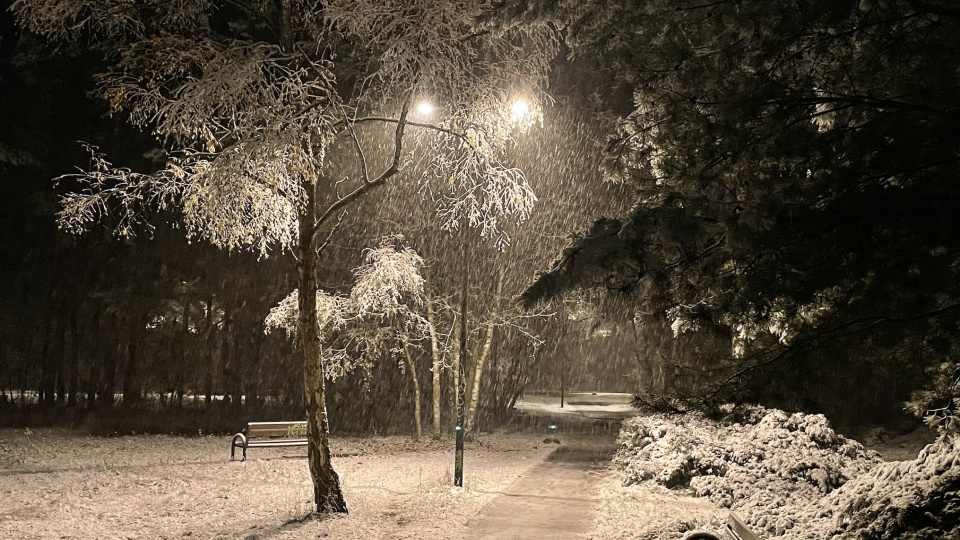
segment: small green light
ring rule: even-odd
[[[461,426],[456,426],[455,429],[456,431],[460,431],[462,429]]]
[[[550,426],[549,424],[549,429],[557,429],[557,425],[551,424]]]

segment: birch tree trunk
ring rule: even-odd
[[[451,370],[452,380],[453,398],[451,401],[451,411],[452,417],[456,419],[459,413],[458,406],[458,395],[460,367],[460,356],[459,347],[454,346],[451,351]],[[459,343],[460,325],[456,323],[454,330],[454,334],[453,343]]]
[[[324,372],[321,361],[322,345],[319,332],[316,298],[318,290],[317,273],[319,257],[313,234],[313,228],[317,218],[316,182],[305,182],[307,199],[299,217],[298,262],[297,266],[299,286],[299,317],[297,330],[301,340],[303,358],[304,382],[304,396],[306,403],[308,451],[308,462],[314,488],[314,500],[317,513],[347,513],[347,507],[342,495],[338,476],[332,467],[328,435],[329,428],[325,400]]]
[[[417,374],[417,367],[409,348],[409,343],[405,335],[402,339],[402,345],[406,360],[408,370],[410,374],[413,388],[415,435],[417,440],[422,439],[421,399],[421,394],[419,382]]]
[[[436,330],[436,323],[433,309],[432,298],[428,295],[426,299],[427,321],[428,321],[431,344],[432,376],[432,391],[433,413],[432,436],[436,439],[441,438],[441,383],[442,359],[439,349],[439,342]]]
[[[214,317],[213,308],[214,310],[213,296],[211,295],[207,300],[206,339],[206,345],[207,357],[206,370],[204,382],[205,404],[210,407],[212,401],[214,378],[214,352],[217,347],[214,344],[213,315]]]
[[[473,375],[465,428],[467,432],[472,432],[475,423],[484,368],[490,355],[494,335],[497,304],[502,292],[505,274],[504,270],[500,270],[495,291],[494,304],[494,309],[489,318],[485,330],[485,335],[483,345],[480,353],[476,357],[473,368]]]

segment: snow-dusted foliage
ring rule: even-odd
[[[317,312],[319,334],[322,339],[330,337],[332,333],[344,327],[346,323],[346,315],[348,311],[347,298],[322,291],[318,291],[316,296]],[[265,320],[266,332],[282,329],[292,338],[296,336],[298,311],[299,291],[294,290],[276,306],[271,309]]]
[[[940,432],[954,436],[960,433],[960,366],[955,362],[944,362],[928,370],[931,379],[926,388],[915,391],[906,405],[908,409],[917,416],[923,418],[929,426],[937,428]]]
[[[318,333],[324,346],[321,356],[326,377],[332,380],[357,369],[369,371],[375,361],[385,354],[396,356],[400,354],[399,343],[401,339],[414,340],[424,337],[428,331],[428,321],[417,311],[423,302],[424,280],[419,271],[423,261],[414,250],[404,245],[402,236],[391,236],[383,239],[378,247],[366,250],[363,263],[354,270],[355,281],[349,295],[318,291],[316,297]],[[267,332],[282,329],[292,338],[297,338],[299,310],[299,291],[293,291],[271,310],[265,321]]]
[[[721,421],[711,420],[699,414],[671,415],[652,414],[628,420],[621,431],[615,463],[621,467],[624,484],[650,481],[672,488],[684,488],[740,515],[760,538],[790,540],[940,540],[960,536],[960,439],[944,436],[922,450],[916,460],[882,462],[876,453],[836,433],[822,415],[790,414],[777,410],[751,406],[731,408]],[[698,529],[718,531],[720,522],[700,523]]]
[[[872,540],[936,540],[960,537],[960,439],[943,438],[922,450],[916,460],[885,463],[854,479],[813,505],[804,517],[809,518],[804,527],[786,536],[791,539]]]
[[[131,124],[154,133],[168,154],[166,163],[145,174],[111,164],[93,148],[91,165],[65,177],[78,188],[61,199],[60,226],[77,234],[104,220],[110,222],[121,237],[135,234],[157,207],[180,212],[189,235],[228,249],[252,249],[264,255],[273,246],[292,250],[297,241],[298,223],[310,188],[340,182],[313,225],[314,234],[343,209],[401,172],[421,178],[425,193],[435,198],[445,226],[470,225],[503,244],[502,219],[525,220],[536,199],[523,174],[503,161],[514,136],[539,118],[545,77],[557,48],[554,31],[545,26],[501,29],[477,27],[492,6],[468,1],[298,0],[285,5],[265,0],[247,0],[225,10],[209,0],[28,0],[17,0],[11,6],[23,26],[54,41],[91,39],[113,53],[109,68],[97,76],[97,92],[115,114],[125,114]],[[380,143],[357,135],[366,128],[395,133],[393,160],[378,174],[369,165],[383,166]],[[408,118],[407,111],[413,99],[434,100],[438,112],[433,118]],[[355,163],[331,165],[325,154],[339,142],[340,150],[356,145]],[[520,115],[509,105],[522,97],[530,108]],[[263,34],[281,38],[277,44],[260,40]]]
[[[402,310],[421,305],[424,288],[424,280],[419,271],[423,263],[422,258],[412,249],[402,245],[403,236],[384,238],[379,247],[366,250],[364,254],[364,264],[354,270],[355,276],[355,283],[350,295],[350,301],[359,316],[375,315],[381,317],[399,314]]]
[[[837,435],[823,415],[790,414],[777,410],[751,408],[744,411],[731,411],[741,423],[712,421],[699,414],[671,415],[654,414],[635,418],[625,422],[619,438],[619,449],[615,461],[622,469],[623,481],[627,484],[650,480],[670,488],[687,488],[721,506],[733,509],[751,525],[762,538],[781,535],[798,525],[800,510],[880,463],[880,457],[857,442]]]

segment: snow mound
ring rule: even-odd
[[[762,538],[783,535],[795,527],[806,512],[801,512],[849,481],[876,467],[881,461],[878,454],[836,433],[823,415],[791,414],[778,410],[753,407],[743,410],[728,409],[728,417],[718,422],[697,413],[678,415],[653,414],[624,421],[614,462],[621,467],[624,485],[651,480],[668,488],[689,488],[695,495],[706,498],[721,507],[734,509]]]
[[[817,502],[806,512],[808,520],[803,533],[790,535],[789,539],[874,540],[939,540],[949,538],[960,538],[960,439],[942,439],[923,448],[916,460],[884,463],[859,476]]]

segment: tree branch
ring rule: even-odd
[[[404,121],[404,123],[411,126],[429,129],[447,134],[463,140],[469,144],[469,141],[463,133],[434,124]],[[367,122],[380,122],[395,123],[400,122],[403,120],[386,117],[363,117],[354,120],[354,123]]]
[[[359,200],[374,189],[382,185],[400,171],[400,166],[405,126],[409,123],[406,121],[410,102],[409,98],[404,101],[399,118],[396,120],[397,126],[395,133],[395,144],[393,160],[387,169],[374,179],[369,181],[365,178],[363,184],[345,196],[332,203],[318,218],[312,229],[313,241],[316,242],[320,232],[320,227],[334,215],[347,206]]]
[[[741,377],[758,369],[775,363],[795,352],[812,348],[827,341],[867,330],[880,323],[902,323],[913,322],[937,317],[955,311],[960,311],[960,303],[955,303],[939,309],[906,317],[892,317],[880,315],[851,320],[812,336],[809,340],[787,347],[772,357],[747,366],[740,369],[725,379],[712,391],[704,395],[704,400],[711,400],[731,383]],[[848,332],[850,328],[861,324],[865,326]]]

